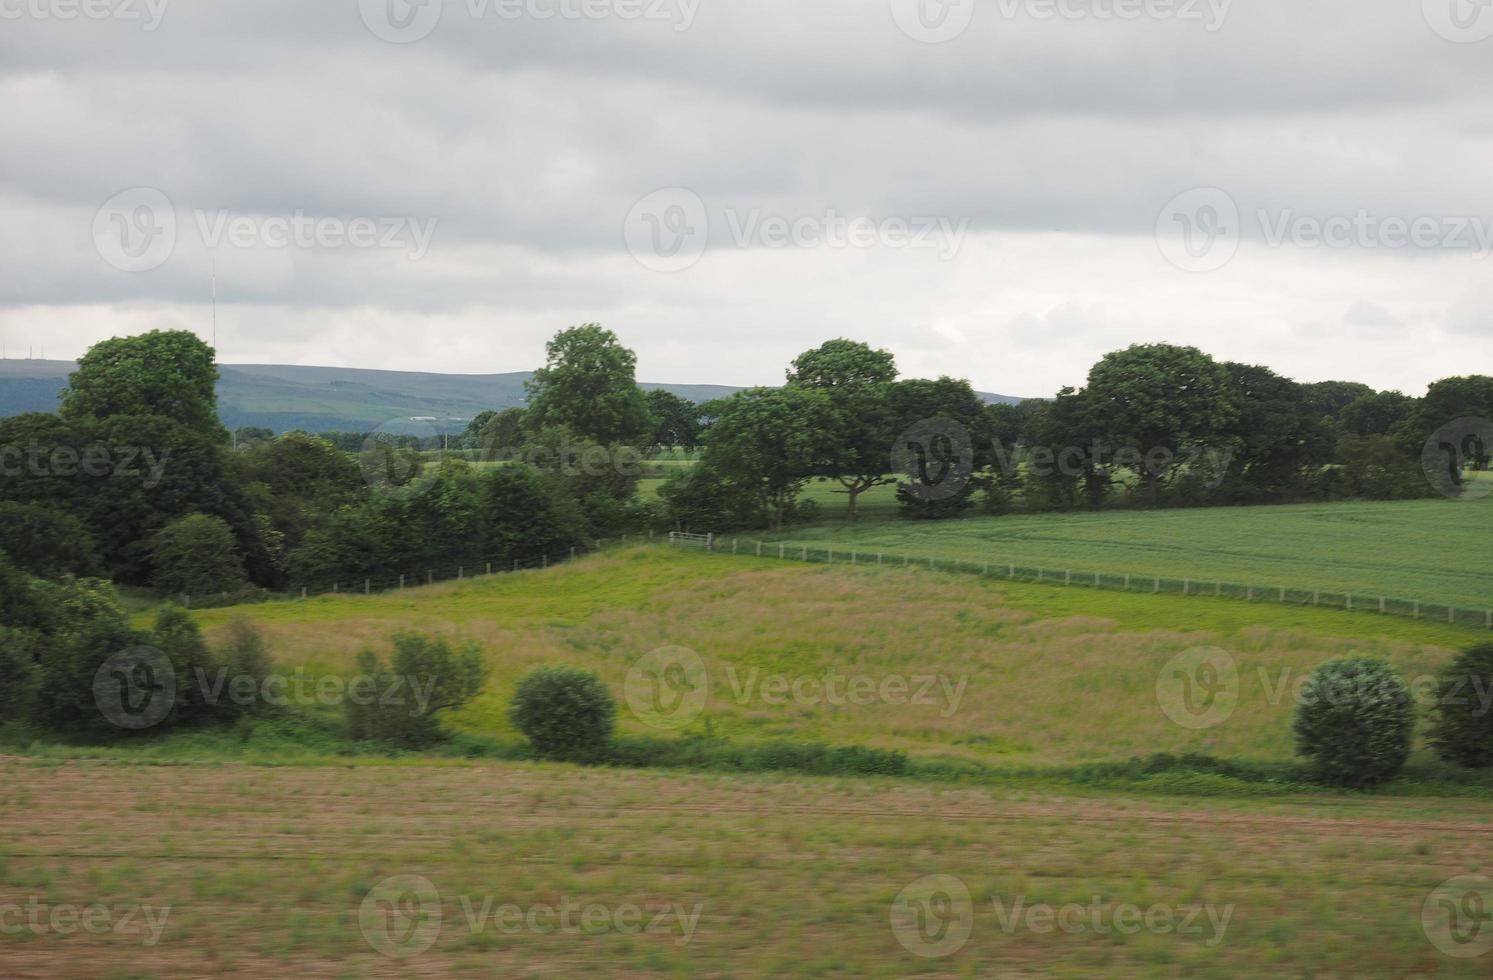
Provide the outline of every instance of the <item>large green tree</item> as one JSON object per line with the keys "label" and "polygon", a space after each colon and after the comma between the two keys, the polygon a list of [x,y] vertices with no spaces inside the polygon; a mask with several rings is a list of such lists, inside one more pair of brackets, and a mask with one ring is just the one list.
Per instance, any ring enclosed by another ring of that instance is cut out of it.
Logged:
{"label": "large green tree", "polygon": [[824,473],[840,483],[847,498],[847,520],[857,520],[857,501],[862,493],[877,486],[895,484],[898,477],[890,472],[889,457],[902,425],[891,403],[891,387],[898,374],[891,353],[873,349],[864,343],[843,339],[831,340],[796,357],[787,373],[788,386],[827,392],[837,415],[836,450]]}
{"label": "large green tree", "polygon": [[1231,401],[1239,413],[1229,427],[1233,439],[1220,440],[1234,456],[1220,490],[1233,502],[1257,501],[1276,502],[1301,495],[1313,469],[1330,461],[1334,440],[1307,388],[1262,366],[1231,362],[1224,364],[1232,388]]}
{"label": "large green tree", "polygon": [[824,472],[836,455],[840,421],[829,395],[818,389],[791,387],[779,389],[757,388],[740,392],[723,401],[720,415],[706,432],[703,466],[746,491],[758,505],[770,528],[779,528],[798,494],[813,475]]}
{"label": "large green tree", "polygon": [[662,448],[677,447],[691,453],[698,445],[701,428],[698,405],[665,389],[654,389],[647,392],[646,401],[652,425],[651,434],[648,440],[651,447]]}
{"label": "large green tree", "polygon": [[644,394],[635,383],[635,352],[621,345],[614,333],[593,322],[563,330],[546,345],[546,362],[525,385],[530,398],[524,425],[532,432],[561,425],[599,444],[640,445],[649,435],[650,419]]}
{"label": "large green tree", "polygon": [[[992,461],[991,444],[983,403],[967,381],[944,376],[937,379],[905,379],[888,385],[887,397],[891,412],[893,439],[885,450],[887,468],[897,470],[898,496],[906,516],[925,518],[955,517],[969,508],[978,483],[974,475]],[[916,462],[912,468],[898,468],[897,463]]]}
{"label": "large green tree", "polygon": [[90,348],[80,360],[63,395],[60,412],[65,419],[104,419],[117,416],[162,416],[223,442],[228,437],[218,418],[215,386],[218,378],[213,348],[188,331],[153,331],[146,334],[103,341]]}
{"label": "large green tree", "polygon": [[1141,477],[1153,507],[1159,500],[1160,488],[1197,447],[1225,438],[1239,416],[1227,370],[1197,348],[1157,343],[1133,346],[1104,356],[1089,372],[1087,391],[1095,417],[1104,421],[1108,444],[1137,453],[1127,458],[1142,460],[1126,465]]}

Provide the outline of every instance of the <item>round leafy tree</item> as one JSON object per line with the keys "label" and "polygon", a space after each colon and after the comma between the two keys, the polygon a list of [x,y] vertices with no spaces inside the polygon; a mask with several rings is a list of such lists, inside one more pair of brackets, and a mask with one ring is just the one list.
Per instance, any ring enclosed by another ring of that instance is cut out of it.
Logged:
{"label": "round leafy tree", "polygon": [[616,706],[613,696],[595,674],[569,666],[552,666],[538,669],[520,680],[510,706],[510,719],[517,728],[526,735],[537,750],[544,755],[560,757],[578,757],[601,749],[610,739],[615,724]]}
{"label": "round leafy tree", "polygon": [[1304,684],[1293,724],[1297,753],[1310,759],[1317,779],[1326,784],[1363,788],[1392,778],[1401,770],[1409,754],[1414,723],[1413,700],[1402,678],[1385,662],[1361,657],[1341,657],[1321,664]]}
{"label": "round leafy tree", "polygon": [[1493,766],[1493,714],[1489,700],[1493,695],[1493,642],[1469,649],[1454,660],[1439,680],[1436,700],[1437,716],[1430,733],[1430,741],[1445,762],[1465,767],[1482,768]]}

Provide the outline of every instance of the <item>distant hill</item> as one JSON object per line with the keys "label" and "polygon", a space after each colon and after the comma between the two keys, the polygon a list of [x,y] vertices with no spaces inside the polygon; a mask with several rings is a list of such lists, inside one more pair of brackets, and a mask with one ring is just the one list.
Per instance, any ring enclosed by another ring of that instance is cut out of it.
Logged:
{"label": "distant hill", "polygon": [[[460,429],[480,411],[523,405],[525,400],[524,384],[532,372],[485,375],[459,375],[291,365],[219,365],[219,413],[227,427],[257,426],[281,432],[297,429],[308,431],[368,431],[397,418],[428,417],[452,421],[444,428]],[[60,394],[76,364],[70,361],[0,360],[0,418],[28,412],[55,412]],[[742,389],[722,385],[641,383],[644,389],[662,388],[696,403],[722,397]],[[980,392],[986,402],[1016,403],[1023,399]]]}

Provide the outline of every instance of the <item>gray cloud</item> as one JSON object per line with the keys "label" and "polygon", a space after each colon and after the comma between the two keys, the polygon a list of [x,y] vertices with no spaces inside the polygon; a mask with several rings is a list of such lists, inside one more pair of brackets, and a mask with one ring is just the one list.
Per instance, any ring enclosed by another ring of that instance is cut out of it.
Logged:
{"label": "gray cloud", "polygon": [[[1217,31],[1184,19],[1103,20],[1116,0],[1093,0],[1083,16],[1039,19],[1040,0],[979,0],[969,30],[945,44],[919,44],[899,30],[886,1],[700,3],[686,30],[674,19],[473,16],[472,0],[449,0],[428,38],[396,45],[374,36],[354,0],[176,3],[151,32],[134,20],[6,19],[0,32],[0,104],[8,138],[0,153],[0,330],[13,348],[44,323],[73,348],[144,323],[199,323],[209,269],[217,267],[227,360],[407,364],[407,337],[422,338],[416,360],[432,370],[512,370],[533,366],[546,333],[575,320],[604,319],[637,347],[649,378],[774,383],[788,357],[830,335],[863,335],[897,350],[909,371],[970,375],[981,388],[1039,394],[1081,380],[1089,360],[1128,341],[1168,336],[1305,377],[1347,373],[1413,391],[1457,360],[1443,337],[1487,331],[1467,295],[1487,272],[1467,250],[1270,247],[1258,216],[1493,219],[1484,190],[1493,41],[1460,44],[1438,35],[1415,2],[1235,0]],[[292,216],[433,223],[429,252],[415,262],[396,248],[216,246],[203,242],[197,214],[269,223]],[[1223,188],[1240,210],[1240,253],[1219,270],[1197,274],[1167,264],[1153,237],[1162,206],[1198,186]],[[968,222],[967,236],[943,258],[893,244],[807,247],[732,238],[742,220],[822,223],[830,213],[845,219]],[[688,187],[706,206],[709,244],[697,265],[668,275],[650,271],[628,254],[623,226],[637,201],[664,187]],[[156,188],[172,202],[179,232],[169,259],[146,272],[119,272],[94,245],[95,212],[116,194],[133,187]],[[1372,337],[1373,349],[1344,352],[1349,337]]]}

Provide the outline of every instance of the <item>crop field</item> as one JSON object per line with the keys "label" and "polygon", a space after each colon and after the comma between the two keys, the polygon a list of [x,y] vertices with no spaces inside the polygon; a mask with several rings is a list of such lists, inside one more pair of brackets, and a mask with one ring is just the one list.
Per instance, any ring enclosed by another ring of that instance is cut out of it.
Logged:
{"label": "crop field", "polygon": [[1482,806],[1464,801],[1290,799],[1249,805],[937,788],[888,782],[689,776],[525,766],[156,767],[95,762],[49,763],[0,759],[0,812],[8,829],[0,853],[0,900],[43,925],[0,940],[0,973],[9,978],[307,977],[530,976],[893,976],[1090,975],[1103,970],[1126,976],[1481,976],[1479,960],[1444,956],[1430,940],[1421,915],[1440,881],[1487,863],[1493,836]]}
{"label": "crop field", "polygon": [[[350,675],[360,648],[385,648],[396,629],[413,629],[479,642],[493,669],[486,693],[449,719],[460,730],[501,738],[516,737],[505,716],[516,679],[544,663],[569,663],[597,672],[613,691],[622,693],[634,668],[653,651],[683,648],[698,656],[710,694],[697,710],[663,721],[621,706],[619,730],[638,735],[708,734],[736,739],[817,739],[833,744],[861,744],[996,765],[1061,765],[1165,752],[1199,751],[1265,761],[1290,759],[1291,689],[1318,663],[1340,653],[1359,652],[1385,656],[1409,677],[1433,675],[1461,647],[1484,636],[1476,630],[1328,610],[1256,605],[1208,597],[1131,595],[989,581],[916,569],[829,567],[636,546],[539,572],[481,578],[370,597],[341,595],[197,613],[211,639],[238,615],[262,627],[282,669]],[[1203,647],[1223,650],[1238,679],[1237,703],[1226,721],[1200,730],[1181,726],[1161,707],[1168,691],[1157,683],[1175,657]],[[835,692],[859,677],[877,687],[860,705]],[[771,686],[776,678],[806,684],[802,697]]]}
{"label": "crop field", "polygon": [[[895,519],[884,507],[864,507],[865,519],[853,525],[842,520],[843,494],[822,500],[822,525],[788,530],[769,539],[792,544],[938,558],[1022,564],[1056,569],[1229,582],[1259,586],[1330,590],[1484,609],[1493,606],[1493,499],[1464,501],[1343,502],[1252,507],[1114,511],[967,518],[953,521],[924,522]],[[822,484],[812,493],[829,494]]]}

